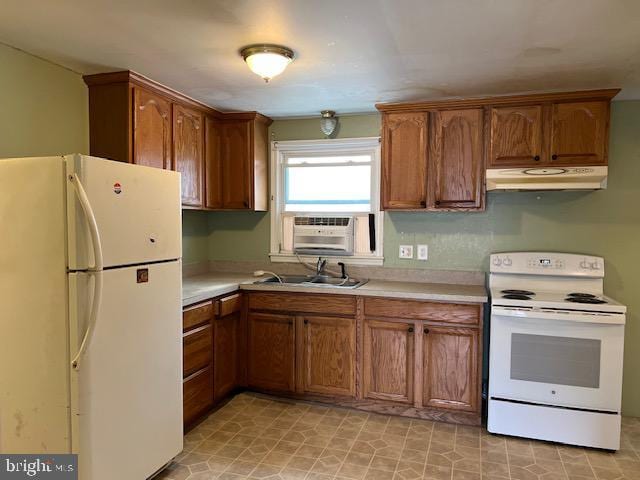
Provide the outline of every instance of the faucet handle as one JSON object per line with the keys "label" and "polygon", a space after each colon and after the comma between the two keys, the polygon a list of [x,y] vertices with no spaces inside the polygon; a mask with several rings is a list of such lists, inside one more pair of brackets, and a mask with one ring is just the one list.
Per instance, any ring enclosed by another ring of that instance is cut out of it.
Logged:
{"label": "faucet handle", "polygon": [[338,262],[338,264],[341,268],[341,277],[344,279],[348,278],[347,277],[346,271],[346,267],[344,263],[345,262]]}

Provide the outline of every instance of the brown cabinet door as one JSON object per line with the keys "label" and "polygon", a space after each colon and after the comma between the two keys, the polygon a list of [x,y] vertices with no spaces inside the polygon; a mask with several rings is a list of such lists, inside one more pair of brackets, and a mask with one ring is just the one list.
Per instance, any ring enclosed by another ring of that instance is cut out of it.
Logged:
{"label": "brown cabinet door", "polygon": [[224,151],[222,165],[223,187],[223,209],[246,209],[251,208],[251,148],[250,144],[251,138],[251,126],[249,121],[225,122],[223,131]]}
{"label": "brown cabinet door", "polygon": [[171,169],[171,128],[172,124],[171,117],[171,103],[162,97],[143,89],[135,87],[133,91],[134,104],[133,127],[133,163],[141,165],[165,169]]}
{"label": "brown cabinet door", "polygon": [[543,123],[544,113],[542,105],[532,105],[530,106],[520,106],[492,107],[490,113],[491,119],[488,166],[492,168],[526,166],[533,166],[547,161],[547,154],[544,150],[543,138],[544,134]]}
{"label": "brown cabinet door", "polygon": [[552,164],[563,165],[602,165],[607,163],[607,148],[609,113],[609,101],[604,101],[557,103],[552,106],[551,137],[551,144],[550,151]]}
{"label": "brown cabinet door", "polygon": [[206,208],[219,209],[223,207],[223,183],[222,168],[223,146],[222,126],[220,122],[210,117],[205,117],[205,184],[206,200],[205,204]]}
{"label": "brown cabinet door", "polygon": [[432,118],[432,134],[430,138],[430,153],[431,161],[429,189],[429,207],[446,209],[465,208],[482,208],[484,166],[483,159],[483,109],[465,109],[463,110],[450,110],[434,112]]}
{"label": "brown cabinet door", "polygon": [[204,172],[203,157],[203,115],[198,111],[174,103],[173,110],[173,137],[174,141],[173,150],[174,169],[182,174],[182,204],[188,206],[199,207],[203,205],[204,184],[203,179]]}
{"label": "brown cabinet door", "polygon": [[185,426],[190,424],[206,412],[213,405],[213,379],[211,366],[209,366],[191,375],[183,380],[183,421]]}
{"label": "brown cabinet door", "polygon": [[248,382],[249,386],[272,391],[293,392],[295,387],[295,354],[295,334],[294,317],[287,315],[250,313],[248,321]]}
{"label": "brown cabinet door", "polygon": [[383,152],[382,169],[382,209],[422,209],[426,207],[427,163],[428,150],[427,139],[428,118],[426,113],[416,112],[400,113],[385,114],[383,118],[382,145]]}
{"label": "brown cabinet door", "polygon": [[238,379],[238,350],[239,342],[238,333],[241,319],[240,312],[235,312],[228,315],[215,317],[213,321],[214,333],[214,345],[213,349],[214,357],[214,400],[217,401],[223,398],[237,387]]}
{"label": "brown cabinet door", "polygon": [[366,319],[364,325],[363,380],[364,378],[363,393],[365,398],[385,400],[407,403],[413,403],[414,373],[414,343],[413,324],[405,323],[375,321]]}
{"label": "brown cabinet door", "polygon": [[479,411],[478,359],[479,337],[478,329],[470,328],[444,327],[425,325],[423,339],[423,406],[453,409],[474,412]]}
{"label": "brown cabinet door", "polygon": [[355,319],[312,316],[304,316],[303,321],[303,333],[304,337],[303,348],[303,372],[304,376],[303,387],[305,392],[345,396],[355,396]]}

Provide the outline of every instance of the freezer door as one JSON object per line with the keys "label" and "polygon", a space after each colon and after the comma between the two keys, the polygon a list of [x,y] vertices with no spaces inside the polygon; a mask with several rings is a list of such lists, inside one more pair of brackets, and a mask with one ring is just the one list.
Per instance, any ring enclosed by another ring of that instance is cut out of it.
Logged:
{"label": "freezer door", "polygon": [[[181,309],[181,261],[173,261],[148,265],[107,270],[100,273],[103,277],[102,299],[92,336],[77,370],[71,369],[72,391],[72,451],[79,453],[80,478],[95,480],[132,479],[146,479],[177,455],[183,449],[182,410],[182,332]],[[75,355],[86,327],[94,281],[91,274],[82,272],[70,274],[70,312],[71,358]]]}
{"label": "freezer door", "polygon": [[[66,156],[67,173],[76,175],[83,186],[96,219],[102,245],[104,266],[109,267],[146,263],[162,260],[181,258],[181,222],[180,175],[175,172],[79,155]],[[94,262],[87,222],[73,186],[67,178],[69,265],[70,270],[82,270],[92,266]]]}

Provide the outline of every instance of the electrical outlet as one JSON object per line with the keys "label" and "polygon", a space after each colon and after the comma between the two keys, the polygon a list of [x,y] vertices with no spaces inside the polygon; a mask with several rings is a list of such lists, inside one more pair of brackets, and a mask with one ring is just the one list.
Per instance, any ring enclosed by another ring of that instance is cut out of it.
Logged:
{"label": "electrical outlet", "polygon": [[424,261],[428,260],[428,245],[423,244],[421,245],[417,245],[417,259],[420,260],[424,260]]}
{"label": "electrical outlet", "polygon": [[413,245],[400,245],[399,248],[399,258],[410,259],[414,258],[413,257]]}

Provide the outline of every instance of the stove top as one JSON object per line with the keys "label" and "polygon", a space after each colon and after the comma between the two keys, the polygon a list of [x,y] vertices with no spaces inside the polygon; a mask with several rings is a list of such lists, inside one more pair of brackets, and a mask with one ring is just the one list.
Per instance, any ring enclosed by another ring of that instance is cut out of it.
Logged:
{"label": "stove top", "polygon": [[513,307],[562,309],[580,311],[596,311],[622,313],[626,313],[626,307],[612,299],[595,293],[567,291],[548,291],[528,289],[511,289],[495,288],[491,290],[491,302],[492,306],[500,305]]}

